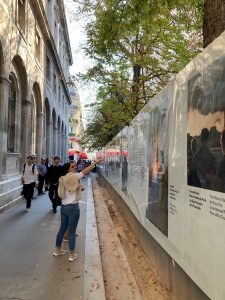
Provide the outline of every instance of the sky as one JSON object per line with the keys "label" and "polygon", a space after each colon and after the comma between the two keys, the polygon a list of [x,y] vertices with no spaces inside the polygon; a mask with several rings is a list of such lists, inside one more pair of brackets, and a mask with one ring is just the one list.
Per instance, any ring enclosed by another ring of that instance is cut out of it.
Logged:
{"label": "sky", "polygon": [[[86,37],[84,29],[82,28],[85,24],[84,20],[76,20],[75,12],[76,10],[76,4],[71,0],[64,0],[67,22],[73,58],[73,66],[70,67],[70,71],[71,75],[75,75],[76,73],[83,72],[91,65],[91,61],[87,58],[81,48],[81,46],[85,41]],[[77,88],[78,86],[78,91],[80,98],[82,109],[84,127],[87,122],[87,118],[88,116],[87,111],[87,107],[85,110],[85,105],[95,101],[95,88],[89,85],[85,86],[78,83]]]}

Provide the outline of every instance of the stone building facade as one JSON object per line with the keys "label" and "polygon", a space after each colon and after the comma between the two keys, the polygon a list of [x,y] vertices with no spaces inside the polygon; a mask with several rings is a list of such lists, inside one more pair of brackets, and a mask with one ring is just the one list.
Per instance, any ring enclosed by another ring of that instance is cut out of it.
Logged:
{"label": "stone building facade", "polygon": [[82,111],[81,106],[80,99],[78,91],[76,87],[70,87],[69,90],[72,102],[72,103],[69,107],[69,118],[68,139],[68,155],[71,159],[75,159],[76,161],[77,151],[81,152],[80,140],[83,132],[83,131]]}
{"label": "stone building facade", "polygon": [[0,0],[0,111],[1,115],[0,122],[0,207],[20,196],[21,186],[21,170],[28,154],[35,155],[38,163],[41,156],[59,155],[64,162],[67,157],[68,115],[68,108],[71,103],[69,92],[66,83],[69,77],[69,67],[72,63],[72,56],[65,15],[63,0]]}

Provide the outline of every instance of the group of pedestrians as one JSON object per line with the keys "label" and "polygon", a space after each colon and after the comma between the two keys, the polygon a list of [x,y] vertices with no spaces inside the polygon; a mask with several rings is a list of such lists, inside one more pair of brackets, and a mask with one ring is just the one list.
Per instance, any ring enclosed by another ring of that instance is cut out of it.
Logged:
{"label": "group of pedestrians", "polygon": [[51,165],[49,163],[49,159],[41,158],[40,164],[36,166],[34,163],[34,156],[29,155],[26,162],[23,167],[23,174],[22,178],[23,188],[23,194],[26,201],[26,210],[29,211],[31,207],[31,201],[33,197],[34,193],[34,189],[36,188],[38,192],[38,195],[44,195],[45,191],[49,191],[49,197],[52,203],[53,214],[57,212],[57,206],[60,205],[60,200],[57,193],[58,187],[58,181],[61,174],[61,170],[62,166],[60,164],[60,156],[55,156]]}
{"label": "group of pedestrians", "polygon": [[45,190],[49,190],[49,197],[52,203],[53,213],[57,213],[57,206],[61,206],[61,225],[56,237],[55,250],[52,256],[60,256],[68,253],[68,251],[62,247],[62,243],[66,236],[68,237],[69,247],[69,256],[68,260],[71,262],[75,260],[78,256],[74,251],[76,242],[76,230],[80,216],[79,201],[81,197],[81,191],[84,189],[80,182],[80,179],[89,173],[100,161],[99,160],[88,166],[78,173],[76,162],[71,162],[65,163],[62,167],[60,164],[60,156],[55,156],[51,165],[46,165],[46,161],[43,157],[39,165],[35,166],[33,157],[29,154],[27,161],[24,165],[23,175],[22,179],[23,183],[23,194],[26,200],[26,210],[29,211],[31,206],[31,200],[33,196],[35,187],[38,191],[39,196],[40,195],[44,194],[43,189],[45,185]]}
{"label": "group of pedestrians", "polygon": [[218,161],[215,155],[212,150],[209,146],[210,138],[210,131],[206,128],[202,128],[200,136],[200,146],[198,146],[198,142],[196,138],[192,139],[190,144],[191,146],[188,155],[187,168],[188,166],[188,183],[189,185],[206,189],[213,190],[221,192],[225,192],[225,128],[223,128],[219,138],[221,154],[220,152],[221,159]]}

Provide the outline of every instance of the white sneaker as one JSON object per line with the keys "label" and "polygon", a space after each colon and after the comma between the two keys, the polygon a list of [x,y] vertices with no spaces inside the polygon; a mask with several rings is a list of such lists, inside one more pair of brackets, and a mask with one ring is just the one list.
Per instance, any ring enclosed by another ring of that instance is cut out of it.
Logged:
{"label": "white sneaker", "polygon": [[75,253],[70,253],[69,256],[68,261],[72,262],[78,258],[78,255]]}
{"label": "white sneaker", "polygon": [[64,249],[56,248],[54,252],[53,251],[53,256],[59,256],[64,255],[68,253],[68,251]]}
{"label": "white sneaker", "polygon": [[26,212],[29,212],[30,210],[30,208],[26,208]]}

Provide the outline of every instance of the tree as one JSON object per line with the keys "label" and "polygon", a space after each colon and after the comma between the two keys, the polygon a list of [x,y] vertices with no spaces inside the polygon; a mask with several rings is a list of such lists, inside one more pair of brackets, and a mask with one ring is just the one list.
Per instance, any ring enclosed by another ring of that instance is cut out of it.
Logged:
{"label": "tree", "polygon": [[[127,125],[146,103],[181,69],[202,49],[201,38],[202,16],[202,0],[137,0],[123,1],[113,0],[91,1],[86,0],[83,8],[83,12],[93,13],[93,17],[86,27],[87,39],[86,54],[97,63],[80,77],[84,80],[94,81],[100,86],[97,98],[98,104],[90,109],[96,109],[96,115],[92,114],[94,118],[90,123],[92,127],[98,121],[109,123],[103,128],[109,137],[113,131],[120,130],[122,126]],[[84,134],[90,134],[91,130],[87,130]],[[117,124],[116,128],[113,124]]]}
{"label": "tree", "polygon": [[205,0],[204,4],[204,8],[203,29],[203,46],[206,47],[216,38],[225,30],[225,0]]}

